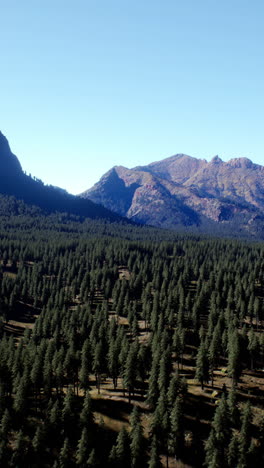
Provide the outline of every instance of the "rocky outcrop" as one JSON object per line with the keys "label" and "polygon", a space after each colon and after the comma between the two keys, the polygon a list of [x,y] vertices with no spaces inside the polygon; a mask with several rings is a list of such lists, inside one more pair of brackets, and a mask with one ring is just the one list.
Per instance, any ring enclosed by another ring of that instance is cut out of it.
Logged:
{"label": "rocky outcrop", "polygon": [[80,195],[102,204],[106,207],[138,222],[168,228],[177,228],[181,226],[197,226],[211,230],[217,225],[228,226],[236,232],[249,231],[253,233],[256,219],[258,224],[258,234],[260,229],[260,221],[264,213],[264,167],[256,164],[246,158],[236,158],[224,163],[219,156],[214,156],[209,163],[204,159],[198,159],[182,154],[178,154],[169,158],[143,166],[130,169],[120,166],[115,167],[105,174],[95,186]]}

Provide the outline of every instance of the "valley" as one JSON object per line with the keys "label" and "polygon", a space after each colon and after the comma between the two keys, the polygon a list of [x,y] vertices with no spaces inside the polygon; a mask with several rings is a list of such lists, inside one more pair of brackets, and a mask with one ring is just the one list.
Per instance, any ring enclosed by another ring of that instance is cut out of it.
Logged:
{"label": "valley", "polygon": [[[7,140],[0,134],[0,350],[0,465],[6,467],[42,467],[177,468],[262,467],[264,462],[264,258],[261,186],[264,169],[246,160],[233,160],[226,164],[216,157],[209,163],[181,155],[135,170],[118,167],[106,174],[95,188],[87,194],[93,201],[74,196],[24,174],[17,158],[12,154]],[[223,183],[230,166],[233,172],[233,192]],[[258,188],[248,190],[249,178]]]}
{"label": "valley", "polygon": [[37,219],[38,224],[32,229],[32,218],[25,215],[18,228],[16,215],[8,218],[9,230],[5,229],[7,218],[0,219],[1,259],[1,353],[0,372],[1,394],[1,465],[11,466],[19,459],[19,466],[92,466],[139,466],[200,467],[210,457],[216,456],[228,466],[234,467],[234,460],[247,466],[261,466],[264,409],[263,340],[264,314],[263,245],[233,240],[207,239],[184,236],[151,228],[129,226],[123,233],[119,225],[63,218],[59,215]]}

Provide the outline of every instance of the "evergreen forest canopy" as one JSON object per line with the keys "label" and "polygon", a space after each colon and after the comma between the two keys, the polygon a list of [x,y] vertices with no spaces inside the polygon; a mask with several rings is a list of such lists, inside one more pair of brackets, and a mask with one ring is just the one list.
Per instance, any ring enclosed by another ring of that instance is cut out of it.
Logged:
{"label": "evergreen forest canopy", "polygon": [[27,206],[10,197],[0,197],[0,316],[0,465],[8,467],[159,467],[163,466],[220,467],[262,467],[264,462],[264,412],[263,407],[264,371],[264,305],[264,245],[233,240],[200,238],[157,229],[83,218],[63,213],[45,215],[39,208]]}

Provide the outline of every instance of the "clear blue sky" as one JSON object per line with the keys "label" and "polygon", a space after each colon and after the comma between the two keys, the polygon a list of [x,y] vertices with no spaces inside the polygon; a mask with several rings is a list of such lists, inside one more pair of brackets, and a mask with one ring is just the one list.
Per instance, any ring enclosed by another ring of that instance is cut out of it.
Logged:
{"label": "clear blue sky", "polygon": [[130,167],[142,165],[179,153],[185,153],[196,157],[210,159],[217,154],[225,160],[235,157],[248,157],[257,163],[264,165],[264,0],[26,0],[0,0],[1,25],[0,30],[0,129],[8,138],[13,151],[19,158],[24,170],[48,183],[60,186],[73,193],[79,193],[93,185],[105,172],[115,165]]}

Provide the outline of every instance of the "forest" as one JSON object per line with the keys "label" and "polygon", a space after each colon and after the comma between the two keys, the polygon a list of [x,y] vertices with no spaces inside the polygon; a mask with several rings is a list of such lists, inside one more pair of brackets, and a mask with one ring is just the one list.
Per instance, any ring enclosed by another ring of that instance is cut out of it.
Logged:
{"label": "forest", "polygon": [[63,213],[44,216],[36,210],[29,213],[22,206],[15,206],[11,216],[1,210],[0,224],[0,466],[21,468],[38,467],[68,468],[72,467],[153,468],[163,467],[256,468],[264,465],[264,243],[201,237],[146,227],[81,218]]}

